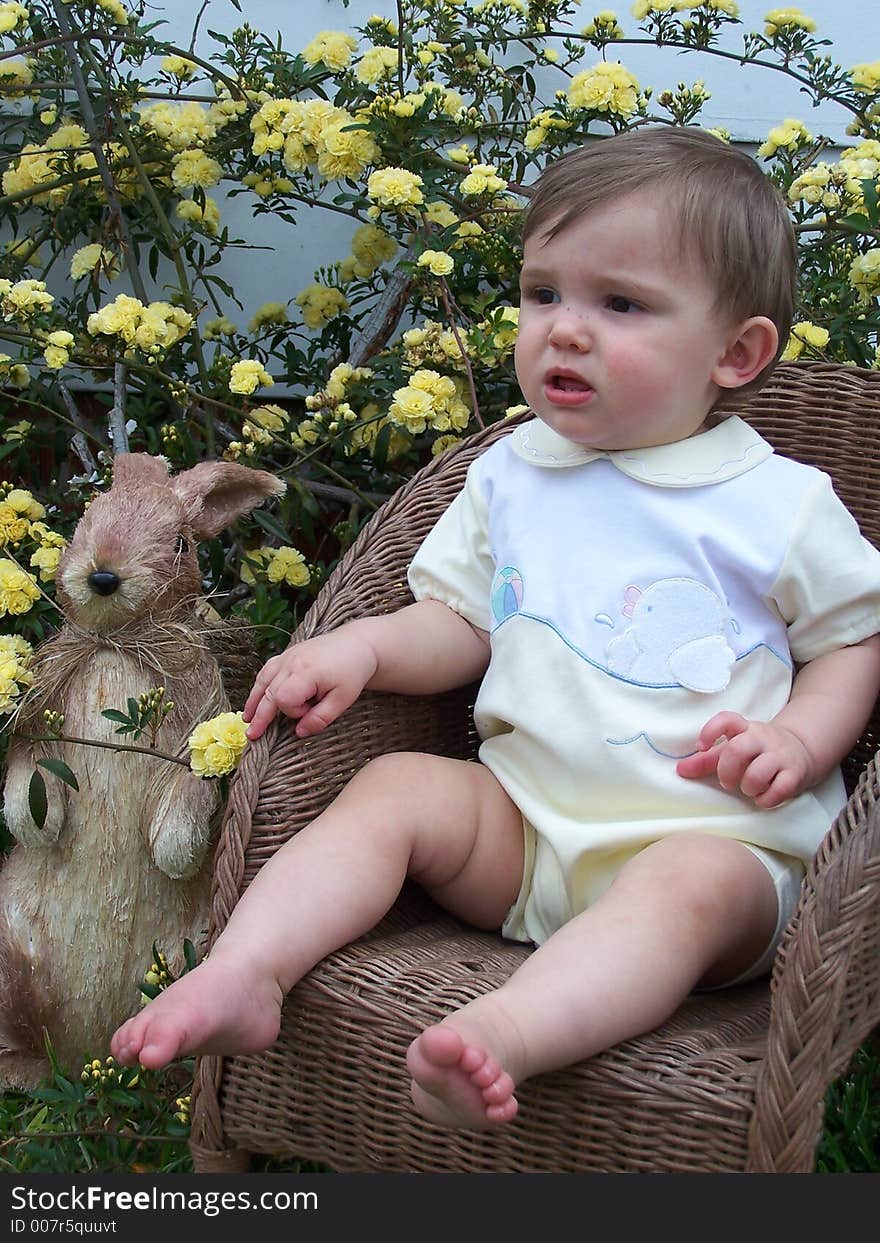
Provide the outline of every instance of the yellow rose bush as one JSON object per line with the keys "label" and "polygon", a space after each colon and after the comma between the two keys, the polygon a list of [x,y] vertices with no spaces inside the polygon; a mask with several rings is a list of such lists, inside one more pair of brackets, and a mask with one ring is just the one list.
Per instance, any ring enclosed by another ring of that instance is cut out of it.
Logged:
{"label": "yellow rose bush", "polygon": [[[0,196],[6,244],[0,250],[0,389],[6,412],[0,429],[0,634],[33,645],[53,630],[55,578],[66,539],[90,499],[106,486],[112,451],[164,453],[174,471],[217,456],[261,466],[286,478],[286,496],[201,548],[203,577],[219,611],[244,614],[266,656],[283,643],[374,509],[429,459],[520,405],[514,372],[522,214],[530,186],[548,160],[583,142],[649,122],[700,125],[718,57],[737,60],[759,91],[762,75],[789,81],[790,93],[755,156],[788,199],[801,247],[801,300],[785,357],[877,365],[880,328],[880,48],[867,45],[858,64],[840,64],[813,14],[793,6],[768,7],[749,30],[734,0],[633,0],[616,11],[557,0],[405,0],[357,25],[342,4],[329,5],[326,28],[301,39],[293,21],[279,39],[247,22],[214,33],[200,27],[198,0],[189,3],[196,37],[178,46],[164,38],[161,10],[136,0],[30,0],[0,4],[2,110]],[[258,307],[242,306],[233,275],[248,246],[266,246],[265,215],[300,249],[331,217],[350,228],[340,252],[291,284],[283,239]],[[634,71],[631,48],[651,43],[673,50],[688,76],[681,82]],[[835,146],[813,121],[806,103],[833,103],[849,137]],[[0,704],[13,704],[25,684],[3,649]],[[230,200],[247,205],[254,226],[232,237]]]}

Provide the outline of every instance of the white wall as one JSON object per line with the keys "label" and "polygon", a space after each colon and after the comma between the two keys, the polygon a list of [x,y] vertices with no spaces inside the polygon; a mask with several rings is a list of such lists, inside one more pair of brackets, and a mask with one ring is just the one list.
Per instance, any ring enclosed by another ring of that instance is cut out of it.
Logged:
{"label": "white wall", "polygon": [[[677,53],[653,46],[621,47],[617,55],[644,85],[653,85],[656,91],[702,77],[713,94],[699,122],[726,127],[738,141],[762,142],[770,128],[786,117],[797,117],[838,144],[846,144],[845,125],[849,114],[830,104],[815,110],[791,79],[776,71],[748,67],[697,53]],[[252,220],[248,198],[244,196],[223,205],[223,215],[233,234],[278,250],[230,255],[224,270],[246,307],[244,315],[234,309],[229,313],[242,327],[255,307],[268,300],[287,300],[311,281],[314,268],[347,255],[352,226],[345,219],[326,211],[301,211],[297,229],[263,216]],[[208,54],[215,46],[205,32],[209,27],[227,33],[245,21],[272,37],[280,31],[284,48],[290,51],[300,50],[320,29],[351,29],[374,13],[396,17],[395,0],[352,0],[347,8],[340,0],[248,0],[240,14],[229,0],[210,0],[201,20],[197,49]],[[874,0],[803,0],[801,8],[817,21],[817,36],[832,40],[828,52],[843,66],[880,59],[880,5]],[[158,0],[159,13],[167,22],[159,35],[188,47],[202,0]],[[637,24],[630,14],[631,0],[585,0],[575,18],[574,29],[581,29],[597,11],[614,7],[627,35],[637,35]],[[742,29],[762,30],[764,15],[778,0],[739,0],[744,25],[726,36],[724,47],[740,51]],[[593,63],[587,54],[584,65]]]}

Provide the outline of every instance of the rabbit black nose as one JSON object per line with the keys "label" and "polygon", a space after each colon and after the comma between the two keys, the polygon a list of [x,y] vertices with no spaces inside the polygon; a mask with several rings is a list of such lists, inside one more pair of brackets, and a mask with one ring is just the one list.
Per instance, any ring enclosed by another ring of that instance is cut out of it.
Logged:
{"label": "rabbit black nose", "polygon": [[98,570],[90,574],[87,581],[92,589],[103,596],[108,596],[117,590],[120,585],[120,579],[116,574],[110,571],[102,571]]}

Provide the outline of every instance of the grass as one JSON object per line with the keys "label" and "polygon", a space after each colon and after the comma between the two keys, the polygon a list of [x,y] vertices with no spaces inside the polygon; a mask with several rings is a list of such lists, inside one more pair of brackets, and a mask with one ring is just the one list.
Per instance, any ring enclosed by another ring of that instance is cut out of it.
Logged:
{"label": "grass", "polygon": [[[0,1173],[32,1174],[115,1173],[169,1174],[193,1172],[188,1146],[187,1098],[191,1087],[192,1060],[179,1063],[162,1072],[133,1071],[94,1061],[77,1074],[65,1074],[58,1067],[44,1085],[29,1092],[10,1092],[0,1097]],[[858,1051],[847,1073],[831,1085],[826,1097],[825,1127],[817,1154],[816,1171],[823,1173],[880,1172],[880,1040],[868,1041]],[[259,1172],[326,1172],[326,1167],[298,1161],[281,1162],[255,1158],[254,1169]]]}

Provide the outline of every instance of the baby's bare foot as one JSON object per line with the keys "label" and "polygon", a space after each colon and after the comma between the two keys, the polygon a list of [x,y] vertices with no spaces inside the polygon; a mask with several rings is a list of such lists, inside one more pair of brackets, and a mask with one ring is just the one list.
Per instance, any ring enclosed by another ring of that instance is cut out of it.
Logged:
{"label": "baby's bare foot", "polygon": [[120,1026],[111,1040],[111,1053],[124,1065],[140,1064],[148,1069],[156,1069],[194,1052],[232,1054],[261,1050],[272,1044],[278,1035],[283,994],[277,982],[262,980],[251,970],[236,972],[229,964],[209,958],[163,991],[138,1014]]}
{"label": "baby's bare foot", "polygon": [[506,1123],[514,1117],[518,1107],[514,1092],[514,1081],[491,1052],[480,1043],[466,1040],[448,1020],[442,1024],[428,1028],[411,1044],[407,1056],[407,1065],[413,1077],[412,1099],[419,1112],[430,1121],[442,1126],[487,1129]]}

